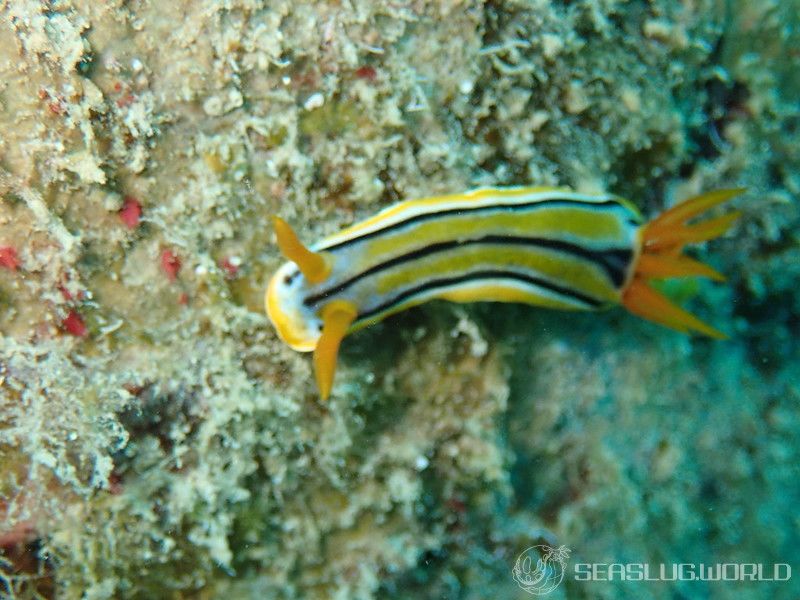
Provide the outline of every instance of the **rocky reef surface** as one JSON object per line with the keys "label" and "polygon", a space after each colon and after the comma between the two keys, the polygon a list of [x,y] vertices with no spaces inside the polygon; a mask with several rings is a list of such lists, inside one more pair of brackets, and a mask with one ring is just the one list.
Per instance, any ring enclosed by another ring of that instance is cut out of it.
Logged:
{"label": "rocky reef surface", "polygon": [[[567,545],[571,563],[791,563],[800,542],[800,343],[800,210],[800,2],[743,0],[271,1],[122,2],[4,0],[0,9],[0,596],[14,598],[529,598],[510,576],[516,557],[531,544]],[[402,314],[347,339],[332,400],[318,402],[309,359],[280,344],[262,309],[266,280],[281,262],[268,217],[279,213],[310,242],[398,200],[477,187],[478,185],[566,184],[583,191],[616,191],[650,215],[691,194],[719,187],[748,187],[735,206],[744,214],[732,233],[698,252],[729,278],[726,284],[674,283],[668,293],[731,335],[725,342],[681,336],[618,311],[564,315],[520,306],[431,304]],[[564,580],[551,598],[797,598],[800,563],[789,582],[653,582]]]}

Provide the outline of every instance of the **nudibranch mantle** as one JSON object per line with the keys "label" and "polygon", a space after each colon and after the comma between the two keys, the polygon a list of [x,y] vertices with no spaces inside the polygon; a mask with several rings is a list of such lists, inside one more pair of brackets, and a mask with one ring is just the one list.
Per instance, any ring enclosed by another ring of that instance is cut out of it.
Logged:
{"label": "nudibranch mantle", "polygon": [[648,279],[688,276],[704,276],[719,280],[723,277],[709,267],[681,254],[684,245],[718,237],[735,221],[737,212],[689,225],[687,221],[742,192],[738,189],[714,191],[681,203],[646,224],[633,204],[610,194],[586,195],[564,188],[543,187],[481,188],[465,193],[402,202],[306,248],[283,220],[274,219],[280,251],[289,259],[272,277],[266,293],[266,310],[281,339],[297,351],[314,351],[317,380],[323,400],[330,393],[339,345],[344,336],[402,310],[436,298],[459,302],[484,301],[517,302],[564,310],[595,310],[621,303],[637,315],[684,332],[694,331],[716,337],[725,336],[675,305],[647,284]]}

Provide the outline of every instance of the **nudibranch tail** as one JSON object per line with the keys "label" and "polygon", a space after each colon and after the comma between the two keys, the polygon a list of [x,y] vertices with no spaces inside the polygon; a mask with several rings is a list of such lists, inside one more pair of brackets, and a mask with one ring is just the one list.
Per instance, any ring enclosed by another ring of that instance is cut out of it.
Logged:
{"label": "nudibranch tail", "polygon": [[640,252],[632,278],[622,293],[622,303],[631,312],[641,317],[685,333],[694,331],[714,338],[725,339],[725,335],[676,305],[648,284],[648,280],[677,277],[702,276],[718,281],[724,281],[725,277],[709,266],[681,254],[685,245],[714,239],[725,233],[741,214],[733,212],[695,224],[687,224],[690,220],[742,193],[744,189],[726,189],[706,193],[687,200],[666,211],[643,227]]}
{"label": "nudibranch tail", "polygon": [[329,396],[333,382],[340,343],[358,314],[358,309],[353,303],[343,300],[334,300],[324,306],[321,311],[323,326],[322,333],[314,352],[314,364],[317,383],[321,399],[325,401]]}
{"label": "nudibranch tail", "polygon": [[281,252],[287,259],[295,263],[306,279],[313,284],[321,283],[330,275],[331,267],[324,254],[311,251],[301,242],[289,224],[279,217],[274,215],[273,219],[278,245]]}

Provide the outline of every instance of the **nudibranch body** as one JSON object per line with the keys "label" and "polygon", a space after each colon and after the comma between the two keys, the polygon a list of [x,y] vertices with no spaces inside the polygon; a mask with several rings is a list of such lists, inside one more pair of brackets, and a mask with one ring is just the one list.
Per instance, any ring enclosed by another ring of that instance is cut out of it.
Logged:
{"label": "nudibranch body", "polygon": [[266,296],[266,309],[281,339],[298,351],[314,351],[316,377],[323,400],[330,394],[339,346],[344,336],[402,310],[432,300],[517,302],[564,310],[596,310],[620,303],[639,316],[678,330],[719,337],[724,335],[680,308],[647,284],[648,279],[689,276],[724,277],[709,267],[680,253],[685,245],[712,239],[724,233],[739,215],[733,212],[692,225],[686,222],[743,191],[738,189],[714,191],[685,201],[646,224],[632,203],[612,195],[586,195],[562,187],[483,188],[465,193],[403,202],[306,248],[283,220],[274,219],[280,251],[289,259],[270,280]]}

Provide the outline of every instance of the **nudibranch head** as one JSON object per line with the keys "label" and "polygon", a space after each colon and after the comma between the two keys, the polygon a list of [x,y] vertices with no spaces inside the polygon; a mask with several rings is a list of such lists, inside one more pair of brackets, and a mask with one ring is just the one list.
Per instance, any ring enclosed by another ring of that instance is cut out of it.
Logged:
{"label": "nudibranch head", "polygon": [[308,352],[315,350],[322,331],[323,322],[314,309],[304,305],[303,300],[308,294],[308,282],[299,268],[294,262],[287,262],[279,268],[270,281],[265,298],[267,314],[281,339],[295,351]]}
{"label": "nudibranch head", "polygon": [[313,301],[313,292],[319,292],[319,285],[329,278],[332,268],[330,255],[325,252],[316,252],[304,246],[290,226],[280,218],[275,217],[274,222],[278,244],[282,253],[289,261],[278,270],[269,283],[265,300],[267,313],[273,323],[280,338],[292,348],[299,351],[314,351],[315,374],[321,398],[326,400],[331,390],[340,343],[359,313],[354,303],[347,300],[330,298],[320,305]]}

